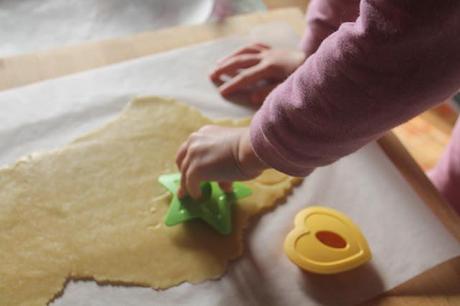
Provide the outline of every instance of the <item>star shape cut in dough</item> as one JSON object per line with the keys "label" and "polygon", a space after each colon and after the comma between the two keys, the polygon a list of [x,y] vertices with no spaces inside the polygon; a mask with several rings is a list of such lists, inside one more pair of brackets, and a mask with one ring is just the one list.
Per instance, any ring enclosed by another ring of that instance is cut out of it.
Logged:
{"label": "star shape cut in dough", "polygon": [[171,192],[173,196],[167,213],[165,219],[166,226],[172,226],[194,219],[200,219],[204,221],[221,234],[227,235],[232,232],[232,206],[237,200],[251,195],[251,189],[243,184],[236,182],[233,185],[233,192],[227,193],[222,190],[216,182],[206,182],[201,184],[202,197],[197,201],[188,196],[182,199],[178,198],[177,194],[180,184],[181,173],[174,173],[159,176],[159,182]]}

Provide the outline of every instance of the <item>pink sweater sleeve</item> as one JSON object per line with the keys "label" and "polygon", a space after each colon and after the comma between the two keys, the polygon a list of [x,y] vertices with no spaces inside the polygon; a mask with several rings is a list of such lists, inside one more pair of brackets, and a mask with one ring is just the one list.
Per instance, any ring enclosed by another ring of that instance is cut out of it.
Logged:
{"label": "pink sweater sleeve", "polygon": [[359,14],[359,0],[311,0],[308,7],[306,18],[307,26],[300,44],[301,49],[306,53],[307,57],[314,53],[318,48],[322,41],[338,29],[341,24],[345,22],[351,22],[356,20]]}
{"label": "pink sweater sleeve", "polygon": [[390,129],[443,100],[460,87],[460,40],[458,34],[460,27],[460,2],[455,0],[433,1],[403,0],[363,0],[360,4],[360,15],[356,21],[342,24],[339,29],[323,41],[317,51],[283,83],[268,96],[264,104],[254,117],[250,129],[252,144],[257,155],[269,165],[283,172],[297,176],[307,175],[316,167],[326,165],[356,150]]}

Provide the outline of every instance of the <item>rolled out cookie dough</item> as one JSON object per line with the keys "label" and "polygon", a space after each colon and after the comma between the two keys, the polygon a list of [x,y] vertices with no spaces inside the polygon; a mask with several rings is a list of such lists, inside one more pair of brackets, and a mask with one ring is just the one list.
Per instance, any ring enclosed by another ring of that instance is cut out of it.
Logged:
{"label": "rolled out cookie dough", "polygon": [[[250,217],[263,213],[285,197],[298,180],[270,170],[247,184],[253,191],[253,195],[240,201],[235,206],[233,232],[229,237],[220,235],[199,221],[168,228],[162,223],[171,197],[157,181],[159,175],[175,171],[175,152],[188,135],[204,125],[215,123],[192,108],[171,100],[155,97],[134,100],[118,118],[104,127],[58,150],[29,156],[6,168],[0,169],[0,305],[44,306],[63,289],[66,279],[89,279],[120,284],[133,284],[158,288],[167,288],[185,281],[195,283],[222,276],[229,261],[242,255],[242,233]],[[247,121],[227,121],[217,123],[232,126],[246,125]]]}

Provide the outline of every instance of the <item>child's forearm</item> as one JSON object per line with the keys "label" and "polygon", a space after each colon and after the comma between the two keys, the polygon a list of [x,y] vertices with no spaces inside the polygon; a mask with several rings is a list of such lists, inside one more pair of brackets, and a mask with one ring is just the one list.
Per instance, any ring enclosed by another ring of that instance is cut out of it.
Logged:
{"label": "child's forearm", "polygon": [[251,139],[254,150],[265,163],[286,173],[299,176],[308,174],[316,167],[330,163],[356,150],[388,130],[441,101],[460,86],[460,41],[455,29],[460,29],[460,5],[453,1],[425,1],[422,6],[417,0],[399,1],[368,1],[361,2],[361,14],[356,22],[343,25],[323,42],[318,50],[292,75],[271,93],[251,123]]}
{"label": "child's forearm", "polygon": [[318,48],[322,41],[338,29],[341,24],[345,22],[351,22],[355,21],[359,14],[359,0],[311,0],[308,7],[306,18],[307,26],[300,44],[300,48],[304,51],[307,57],[314,53]]}

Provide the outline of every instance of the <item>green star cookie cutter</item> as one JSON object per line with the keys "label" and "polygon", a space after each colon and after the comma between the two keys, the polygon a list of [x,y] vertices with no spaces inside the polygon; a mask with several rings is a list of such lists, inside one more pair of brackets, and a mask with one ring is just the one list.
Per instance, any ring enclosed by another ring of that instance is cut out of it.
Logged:
{"label": "green star cookie cutter", "polygon": [[172,226],[194,219],[200,219],[204,221],[221,234],[226,235],[232,233],[232,206],[237,200],[248,196],[252,193],[251,189],[241,183],[235,182],[233,185],[233,192],[229,193],[225,193],[216,182],[206,182],[201,184],[202,197],[197,201],[188,196],[182,199],[178,198],[177,194],[180,184],[181,173],[168,174],[162,175],[157,180],[173,194],[172,199],[164,221],[167,226]]}

